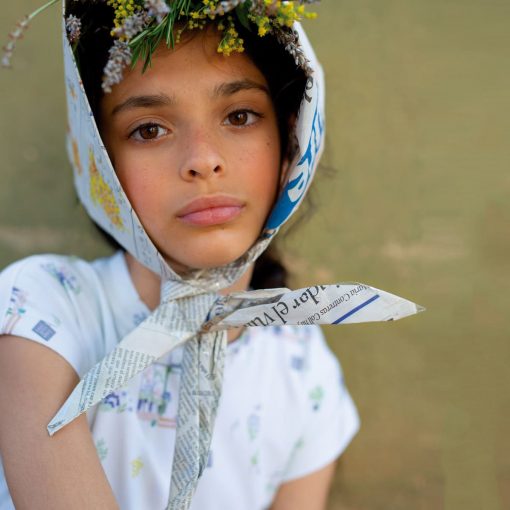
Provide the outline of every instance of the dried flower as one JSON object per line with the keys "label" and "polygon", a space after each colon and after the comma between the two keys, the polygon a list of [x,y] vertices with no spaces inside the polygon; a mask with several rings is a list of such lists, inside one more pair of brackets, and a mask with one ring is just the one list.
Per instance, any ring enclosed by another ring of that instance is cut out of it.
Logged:
{"label": "dried flower", "polygon": [[221,16],[233,10],[238,6],[246,2],[246,0],[225,0],[220,2],[215,6],[212,5],[212,2],[202,2],[206,5],[206,9],[204,9],[204,13],[213,16],[219,15]]}
{"label": "dried flower", "polygon": [[132,58],[131,50],[126,42],[118,40],[115,40],[113,45],[109,51],[109,59],[104,69],[102,85],[103,90],[107,93],[111,92],[112,86],[121,82],[123,77],[123,72],[126,67],[130,65]]}
{"label": "dried flower", "polygon": [[72,44],[76,42],[79,38],[81,34],[81,30],[82,26],[80,19],[73,15],[69,15],[65,21],[66,30],[68,34],[69,40]]}
{"label": "dried flower", "polygon": [[147,12],[148,16],[155,18],[158,24],[162,22],[164,18],[170,11],[169,7],[164,0],[146,0],[144,5]]}
{"label": "dried flower", "polygon": [[9,34],[10,41],[4,46],[4,53],[2,59],[2,67],[11,67],[11,60],[16,44],[17,40],[21,39],[24,33],[28,27],[31,20],[49,7],[57,3],[60,0],[48,0],[46,3],[18,22],[15,29]]}
{"label": "dried flower", "polygon": [[[293,30],[294,24],[304,18],[313,18],[317,14],[306,12],[306,6],[321,0],[297,0],[293,1],[273,0],[68,0],[88,4],[103,2],[112,7],[114,12],[111,35],[116,39],[109,52],[109,59],[105,67],[102,86],[105,92],[111,91],[111,87],[121,81],[124,68],[130,64],[134,65],[141,57],[144,61],[143,71],[150,65],[152,53],[162,40],[170,47],[180,40],[181,33],[185,30],[202,29],[213,19],[222,35],[217,51],[227,56],[234,52],[244,52],[244,41],[239,35],[234,17],[246,28],[251,22],[260,37],[270,34],[278,40],[293,57],[297,65],[309,76],[312,71],[299,43],[297,32]],[[21,38],[33,18],[50,6],[62,0],[48,0],[45,4],[18,23],[15,30],[9,36],[10,40],[4,48],[4,54],[1,62],[3,66],[10,66],[11,59],[17,40]],[[65,27],[71,44],[76,42],[85,28],[77,17],[71,14],[65,19]],[[175,22],[184,21],[174,35]]]}
{"label": "dried flower", "polygon": [[29,16],[26,16],[16,24],[16,27],[13,31],[9,33],[9,42],[3,47],[4,53],[2,59],[2,67],[11,67],[11,61],[12,57],[17,41],[22,38],[24,33],[28,27],[30,19]]}
{"label": "dried flower", "polygon": [[134,36],[143,31],[150,21],[149,17],[144,13],[136,13],[124,19],[123,24],[112,30],[112,35],[122,40],[127,41],[131,40]]}
{"label": "dried flower", "polygon": [[227,26],[222,23],[218,24],[218,28],[223,32],[223,37],[219,44],[217,51],[228,57],[232,52],[237,52],[242,53],[244,50],[244,42],[242,38],[240,38],[235,26],[234,22],[233,17],[229,15],[226,20]]}
{"label": "dried flower", "polygon": [[302,68],[306,75],[309,77],[313,74],[313,71],[309,64],[309,62],[306,58],[300,44],[297,31],[284,27],[280,27],[274,30],[274,34],[279,43],[284,46],[287,52],[294,57],[295,62],[298,67]]}
{"label": "dried flower", "polygon": [[[125,19],[140,11],[141,7],[133,0],[107,0],[107,5],[114,7],[114,28],[117,29],[121,27],[124,23]],[[111,35],[115,35],[113,31]]]}

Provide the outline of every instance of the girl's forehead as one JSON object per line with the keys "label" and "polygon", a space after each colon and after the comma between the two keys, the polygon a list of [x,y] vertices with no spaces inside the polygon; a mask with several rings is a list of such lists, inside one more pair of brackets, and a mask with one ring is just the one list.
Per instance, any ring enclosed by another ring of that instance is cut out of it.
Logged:
{"label": "girl's forehead", "polygon": [[[164,42],[158,47],[153,56],[151,66],[142,73],[142,62],[138,62],[134,68],[125,71],[124,78],[119,84],[114,86],[111,94],[105,94],[105,103],[116,101],[121,97],[143,93],[153,93],[164,92],[177,97],[182,96],[186,97],[196,93],[208,94],[214,97],[220,96],[228,84],[238,83],[239,89],[268,90],[267,80],[264,75],[254,63],[247,54],[241,53],[232,54],[227,57],[217,52],[219,36],[211,30],[204,31],[196,32],[179,43],[173,48],[167,48]],[[242,82],[246,86],[239,86]]]}

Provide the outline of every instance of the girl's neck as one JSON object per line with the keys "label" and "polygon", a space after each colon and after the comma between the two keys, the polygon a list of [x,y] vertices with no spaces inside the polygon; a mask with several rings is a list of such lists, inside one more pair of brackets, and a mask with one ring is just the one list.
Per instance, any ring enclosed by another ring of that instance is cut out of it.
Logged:
{"label": "girl's neck", "polygon": [[[160,290],[161,280],[159,276],[140,263],[129,253],[125,252],[124,254],[131,279],[140,298],[148,308],[152,311],[160,304]],[[238,281],[232,285],[218,292],[223,295],[233,292],[237,292],[247,290],[253,273],[253,263]],[[229,343],[237,339],[240,335],[244,328],[227,329],[228,341]]]}

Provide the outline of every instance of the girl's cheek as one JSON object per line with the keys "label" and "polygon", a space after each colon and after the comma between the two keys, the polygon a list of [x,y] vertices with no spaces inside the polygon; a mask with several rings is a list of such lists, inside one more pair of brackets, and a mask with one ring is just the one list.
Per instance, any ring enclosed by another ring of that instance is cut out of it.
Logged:
{"label": "girl's cheek", "polygon": [[144,150],[140,151],[127,151],[119,160],[116,170],[117,174],[122,185],[129,197],[137,197],[146,194],[152,194],[152,200],[154,200],[155,194],[165,188],[175,172],[171,172],[174,167],[172,156],[169,151],[157,150]]}

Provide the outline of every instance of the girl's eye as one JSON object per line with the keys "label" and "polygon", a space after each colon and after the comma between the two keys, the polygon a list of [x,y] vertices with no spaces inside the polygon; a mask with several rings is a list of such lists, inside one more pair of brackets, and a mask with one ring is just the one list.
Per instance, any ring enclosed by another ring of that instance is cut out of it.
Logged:
{"label": "girl's eye", "polygon": [[153,123],[150,123],[139,126],[129,135],[136,140],[141,141],[155,140],[166,134],[168,130],[157,124]]}
{"label": "girl's eye", "polygon": [[250,125],[256,122],[256,117],[261,118],[262,115],[250,110],[238,110],[231,113],[227,116],[227,124],[234,126],[241,127]]}

